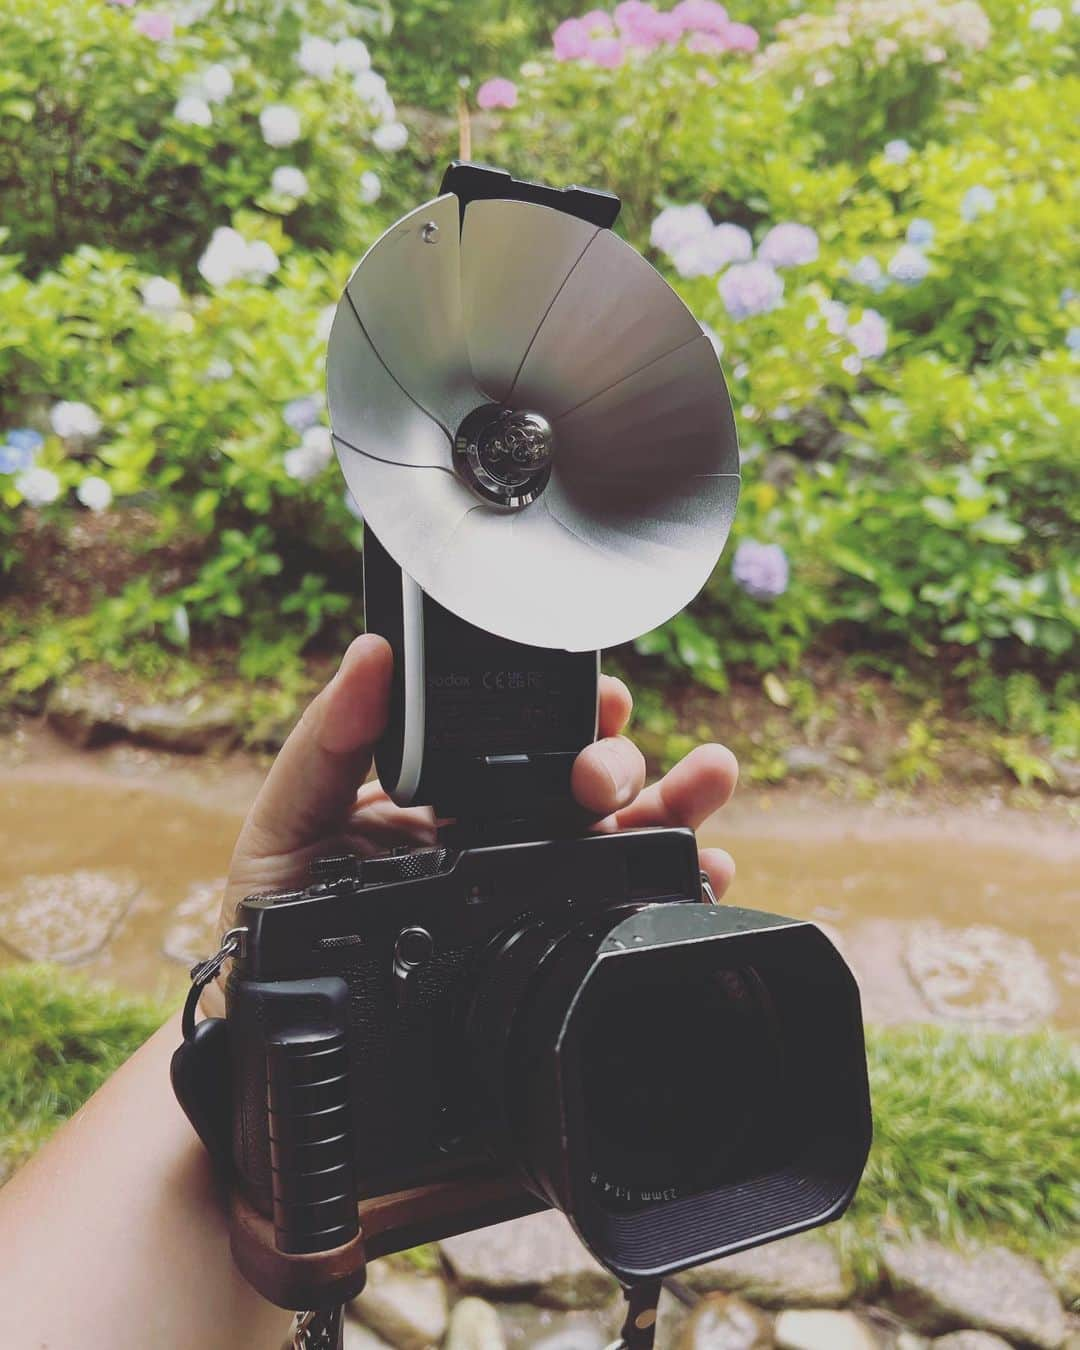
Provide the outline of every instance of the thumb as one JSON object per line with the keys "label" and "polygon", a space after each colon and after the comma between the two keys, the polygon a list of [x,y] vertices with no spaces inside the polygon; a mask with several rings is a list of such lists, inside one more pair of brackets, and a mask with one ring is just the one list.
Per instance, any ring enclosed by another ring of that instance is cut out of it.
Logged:
{"label": "thumb", "polygon": [[282,747],[247,816],[234,853],[234,863],[283,854],[307,847],[339,827],[355,802],[356,793],[370,769],[374,747],[386,724],[393,658],[387,641],[370,633],[353,640],[333,678],[314,699]]}

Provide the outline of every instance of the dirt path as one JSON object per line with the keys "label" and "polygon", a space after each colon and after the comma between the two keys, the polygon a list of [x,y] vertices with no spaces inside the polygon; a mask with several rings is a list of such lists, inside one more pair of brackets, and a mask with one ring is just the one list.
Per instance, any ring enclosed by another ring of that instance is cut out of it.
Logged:
{"label": "dirt path", "polygon": [[[1080,914],[1080,831],[1061,814],[1017,812],[996,804],[922,807],[894,802],[863,806],[837,803],[822,793],[746,789],[702,834],[734,852],[740,871],[730,899],[740,904],[814,919],[828,929],[857,970],[869,1019],[878,1021],[929,1020],[1019,1028],[1048,1023],[1080,1031],[1080,965],[1075,940]],[[152,993],[180,992],[188,963],[208,950],[215,897],[241,817],[261,779],[265,763],[243,754],[217,759],[174,756],[121,744],[98,752],[77,752],[44,731],[30,730],[0,743],[0,963],[29,958],[64,960],[94,976]]]}

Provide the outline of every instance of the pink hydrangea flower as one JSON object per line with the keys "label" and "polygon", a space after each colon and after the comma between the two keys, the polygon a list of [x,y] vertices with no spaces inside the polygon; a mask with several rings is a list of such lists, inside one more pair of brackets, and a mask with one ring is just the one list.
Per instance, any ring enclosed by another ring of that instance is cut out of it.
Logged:
{"label": "pink hydrangea flower", "polygon": [[171,39],[174,33],[174,22],[172,16],[160,11],[146,11],[138,14],[134,21],[134,29],[144,36],[155,41],[163,41]]}
{"label": "pink hydrangea flower", "polygon": [[659,11],[644,0],[626,0],[614,10],[615,23],[628,46],[651,50],[663,44],[673,45],[682,35],[682,26],[672,13]]}
{"label": "pink hydrangea flower", "polygon": [[696,31],[689,34],[686,40],[686,48],[693,53],[708,55],[725,53],[728,49],[725,39],[719,33]]}
{"label": "pink hydrangea flower", "polygon": [[728,15],[724,6],[715,0],[681,0],[671,11],[672,16],[679,24],[684,32],[709,33],[722,37],[728,25]]}
{"label": "pink hydrangea flower", "polygon": [[615,26],[611,15],[604,10],[594,10],[583,15],[581,21],[585,26],[590,35],[594,37],[614,34]]}
{"label": "pink hydrangea flower", "polygon": [[561,61],[581,59],[589,53],[591,42],[589,31],[582,19],[570,18],[559,24],[553,34],[553,48],[556,59]]}
{"label": "pink hydrangea flower", "polygon": [[477,104],[481,109],[488,110],[502,108],[511,109],[517,104],[518,94],[516,85],[508,79],[499,77],[490,79],[482,84],[477,91]]}
{"label": "pink hydrangea flower", "polygon": [[624,44],[620,39],[613,37],[600,37],[593,40],[588,51],[589,58],[598,66],[609,69],[613,69],[621,66],[624,56]]}
{"label": "pink hydrangea flower", "polygon": [[733,22],[727,25],[724,37],[730,51],[752,52],[756,50],[760,41],[758,32],[751,26],[743,23]]}

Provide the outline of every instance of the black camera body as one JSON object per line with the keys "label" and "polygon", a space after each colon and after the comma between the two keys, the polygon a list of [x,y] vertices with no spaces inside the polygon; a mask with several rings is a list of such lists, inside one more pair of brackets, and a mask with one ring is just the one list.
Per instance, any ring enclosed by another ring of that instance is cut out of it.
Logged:
{"label": "black camera body", "polygon": [[481,1202],[395,1236],[400,1247],[556,1205],[563,1209],[596,1257],[625,1282],[664,1273],[835,1217],[849,1201],[865,1161],[870,1129],[858,993],[844,962],[814,926],[710,903],[704,898],[692,832],[661,829],[410,853],[371,860],[329,859],[321,877],[303,890],[246,899],[238,917],[248,931],[227,988],[235,1097],[233,1155],[236,1176],[254,1208],[273,1218],[278,1250],[300,1254],[338,1248],[357,1234],[357,1202],[453,1180],[468,1183]]}

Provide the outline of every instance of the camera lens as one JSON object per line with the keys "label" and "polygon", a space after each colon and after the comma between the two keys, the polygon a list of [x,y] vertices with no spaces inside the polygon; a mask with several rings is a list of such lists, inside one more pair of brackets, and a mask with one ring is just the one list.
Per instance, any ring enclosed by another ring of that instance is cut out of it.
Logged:
{"label": "camera lens", "polygon": [[696,981],[655,978],[645,969],[632,985],[604,990],[599,981],[588,989],[582,1004],[579,1060],[588,1173],[599,1203],[611,1209],[629,1209],[675,1198],[752,1169],[774,1124],[770,1108],[782,1084],[782,1059],[770,998],[753,970],[717,970]]}
{"label": "camera lens", "polygon": [[[533,1193],[567,1213],[591,1251],[623,1279],[667,1273],[836,1216],[851,1197],[869,1147],[870,1121],[857,988],[841,957],[815,927],[716,904],[633,902],[579,918],[572,905],[524,922],[495,941],[477,974],[468,1022],[473,1096],[481,1103],[490,1156],[505,1159]],[[646,871],[635,866],[634,883],[645,886]]]}

